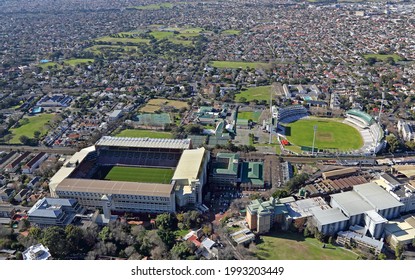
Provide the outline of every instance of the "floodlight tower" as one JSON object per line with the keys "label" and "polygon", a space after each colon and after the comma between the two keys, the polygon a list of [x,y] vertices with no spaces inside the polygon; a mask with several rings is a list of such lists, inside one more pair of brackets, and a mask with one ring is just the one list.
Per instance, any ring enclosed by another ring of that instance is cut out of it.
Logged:
{"label": "floodlight tower", "polygon": [[316,134],[317,130],[317,125],[314,125],[313,129],[314,131],[313,141],[312,150],[312,156],[314,156],[315,141]]}
{"label": "floodlight tower", "polygon": [[[382,97],[381,104],[379,112],[378,119],[379,128],[382,129],[381,124],[381,116],[383,108],[384,101],[385,97],[385,93],[383,91],[382,93]],[[378,145],[379,139],[379,135],[376,139],[375,143],[374,152],[374,156],[376,156],[376,149]]]}

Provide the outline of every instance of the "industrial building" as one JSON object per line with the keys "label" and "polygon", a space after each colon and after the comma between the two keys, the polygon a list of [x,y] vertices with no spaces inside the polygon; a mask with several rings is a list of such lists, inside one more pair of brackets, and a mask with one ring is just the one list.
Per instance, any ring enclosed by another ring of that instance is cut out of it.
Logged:
{"label": "industrial building", "polygon": [[353,191],[331,195],[330,206],[338,208],[349,218],[349,226],[359,225],[364,226],[373,237],[378,238],[382,236],[387,219],[392,219],[399,216],[403,204],[398,201],[387,192],[375,183],[368,183],[354,186]]}
{"label": "industrial building", "polygon": [[333,235],[340,231],[344,230],[347,226],[349,219],[342,213],[340,209],[336,208],[331,208],[327,209],[319,207],[309,208],[313,216],[312,216],[318,230],[320,232],[326,235]]}
{"label": "industrial building", "polygon": [[392,220],[388,222],[385,226],[385,240],[392,248],[396,248],[398,246],[405,246],[412,243],[414,239],[415,233],[415,215],[407,215],[398,219]]}

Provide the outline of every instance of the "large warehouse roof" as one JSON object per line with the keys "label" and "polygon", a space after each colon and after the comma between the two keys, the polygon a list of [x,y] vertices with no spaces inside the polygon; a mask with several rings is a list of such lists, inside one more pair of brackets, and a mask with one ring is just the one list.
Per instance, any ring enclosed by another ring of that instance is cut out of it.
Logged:
{"label": "large warehouse roof", "polygon": [[367,211],[372,210],[373,210],[373,208],[370,204],[363,200],[363,198],[359,196],[356,192],[352,191],[348,191],[350,192],[345,192],[331,195],[331,199],[335,200],[335,201],[344,212],[349,216],[353,216],[355,215],[362,214]]}
{"label": "large warehouse roof", "polygon": [[314,218],[322,225],[326,225],[349,220],[349,218],[344,215],[341,211],[341,210],[337,208],[323,209],[319,208],[321,207],[314,207],[309,210],[313,213]]}
{"label": "large warehouse roof", "polygon": [[101,180],[83,179],[65,179],[57,186],[56,191],[87,192],[91,193],[110,194],[140,195],[146,196],[150,196],[169,197],[173,190],[173,184],[160,184],[148,183],[132,182],[110,181]]}
{"label": "large warehouse roof", "polygon": [[200,149],[189,150],[185,150],[181,156],[180,160],[173,176],[172,180],[185,179],[197,179],[206,151],[205,148],[198,148]]}
{"label": "large warehouse roof", "polygon": [[379,210],[400,207],[404,205],[396,199],[384,189],[375,183],[367,183],[365,184],[357,185],[353,187],[354,191],[360,195],[374,207]]}
{"label": "large warehouse roof", "polygon": [[147,148],[163,148],[168,149],[166,148],[177,149],[189,149],[191,146],[191,139],[167,139],[145,138],[118,137],[107,136],[103,136],[101,139],[96,142],[95,146],[103,146],[124,147]]}

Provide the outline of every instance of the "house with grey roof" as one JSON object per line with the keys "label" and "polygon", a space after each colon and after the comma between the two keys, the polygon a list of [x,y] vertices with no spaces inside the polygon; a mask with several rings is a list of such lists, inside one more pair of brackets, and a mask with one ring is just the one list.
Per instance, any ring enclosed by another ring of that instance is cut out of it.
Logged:
{"label": "house with grey roof", "polygon": [[38,225],[39,227],[56,226],[66,226],[72,223],[74,219],[77,214],[83,214],[86,210],[74,199],[43,198],[36,203],[28,212],[28,220],[32,223]]}

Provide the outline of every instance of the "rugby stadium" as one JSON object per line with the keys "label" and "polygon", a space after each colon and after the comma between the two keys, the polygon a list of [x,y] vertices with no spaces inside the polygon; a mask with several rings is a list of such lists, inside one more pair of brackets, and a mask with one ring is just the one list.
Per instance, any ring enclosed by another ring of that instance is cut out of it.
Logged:
{"label": "rugby stadium", "polygon": [[189,205],[198,205],[202,203],[202,191],[207,179],[207,165],[209,161],[209,153],[204,148],[192,149],[191,139],[163,139],[116,137],[104,136],[93,146],[84,149],[74,154],[51,179],[49,184],[52,197],[77,199],[80,204],[85,207],[103,208],[108,207],[113,212],[118,213],[127,212],[152,213],[175,212],[177,207],[183,207]]}
{"label": "rugby stadium", "polygon": [[328,153],[366,155],[378,153],[385,145],[383,129],[373,117],[366,113],[359,110],[353,109],[346,112],[346,118],[338,119],[312,117],[308,115],[306,108],[301,105],[294,105],[281,108],[273,107],[273,117],[276,121],[277,125],[277,133],[281,143],[299,147],[302,153],[310,153],[314,143],[314,151],[323,154]]}

